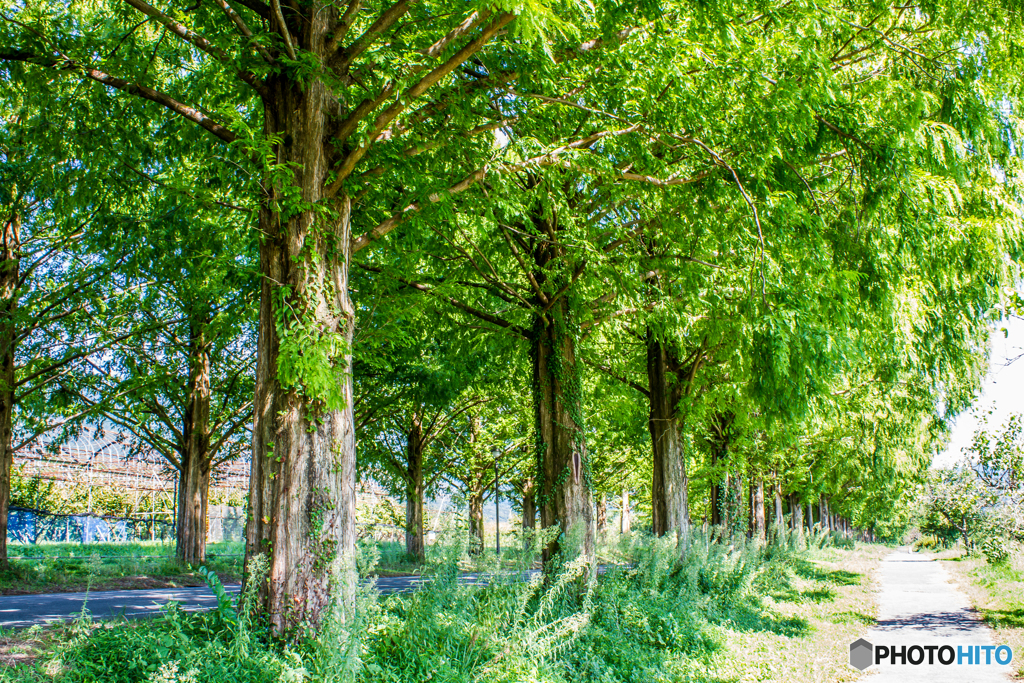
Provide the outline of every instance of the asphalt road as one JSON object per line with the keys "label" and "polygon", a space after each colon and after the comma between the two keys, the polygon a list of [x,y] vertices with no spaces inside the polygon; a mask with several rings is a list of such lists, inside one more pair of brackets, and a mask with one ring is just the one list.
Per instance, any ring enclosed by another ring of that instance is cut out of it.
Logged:
{"label": "asphalt road", "polygon": [[[57,621],[73,620],[80,615],[84,605],[94,619],[105,619],[121,617],[135,618],[158,615],[163,606],[172,601],[178,602],[186,612],[214,608],[218,604],[215,597],[207,586],[191,588],[102,591],[86,593],[61,593],[0,596],[0,628],[21,628]],[[378,578],[376,584],[378,590],[384,595],[415,590],[426,581],[418,576]],[[459,578],[460,583],[471,585],[485,585],[489,579],[486,575],[462,574]],[[238,593],[239,585],[230,585],[225,588],[231,594]]]}

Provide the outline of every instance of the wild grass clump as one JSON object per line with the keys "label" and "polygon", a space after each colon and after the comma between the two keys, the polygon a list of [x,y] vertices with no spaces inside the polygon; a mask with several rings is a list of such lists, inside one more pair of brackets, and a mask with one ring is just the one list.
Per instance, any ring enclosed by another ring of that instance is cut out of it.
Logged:
{"label": "wild grass clump", "polygon": [[[270,639],[253,617],[254,594],[248,589],[235,605],[224,595],[217,610],[189,615],[172,606],[158,619],[97,625],[86,622],[46,660],[31,671],[23,669],[18,680],[139,682],[262,681],[382,683],[433,682],[637,683],[662,680],[691,680],[724,646],[721,625],[742,624],[747,631],[769,622],[759,596],[789,582],[794,550],[785,534],[766,543],[694,531],[677,546],[675,539],[634,535],[618,541],[619,564],[596,567],[576,551],[573,536],[563,540],[563,553],[544,572],[528,570],[533,556],[549,540],[541,534],[527,552],[519,551],[521,570],[491,573],[486,586],[474,585],[458,573],[467,551],[465,543],[452,541],[432,546],[424,572],[425,586],[413,592],[380,598],[368,584],[361,589],[356,618],[346,623],[331,618],[317,637],[280,642]],[[360,569],[367,574],[380,553],[362,553]],[[206,574],[217,593],[216,574]]]}

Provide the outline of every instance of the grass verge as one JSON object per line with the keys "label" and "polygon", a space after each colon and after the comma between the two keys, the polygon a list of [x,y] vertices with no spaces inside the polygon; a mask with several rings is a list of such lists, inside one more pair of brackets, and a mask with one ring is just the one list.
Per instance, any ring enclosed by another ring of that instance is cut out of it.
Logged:
{"label": "grass verge", "polygon": [[172,606],[160,619],[101,623],[78,622],[36,644],[24,639],[17,647],[46,651],[33,662],[7,669],[5,681],[50,682],[216,681],[220,683],[264,681],[394,683],[429,680],[435,683],[659,683],[761,681],[846,681],[856,676],[845,664],[845,647],[874,621],[870,574],[885,549],[873,545],[850,550],[797,550],[792,538],[764,546],[739,538],[724,542],[696,533],[682,558],[672,541],[635,536],[620,540],[621,556],[628,561],[593,580],[590,566],[581,560],[565,562],[556,574],[527,581],[497,580],[484,588],[462,585],[456,580],[466,549],[457,545],[435,547],[423,573],[432,580],[415,593],[382,598],[364,589],[355,629],[326,625],[316,637],[271,641],[252,614],[252,595],[205,614],[185,614]]}
{"label": "grass verge", "polygon": [[[173,544],[150,543],[110,544],[61,544],[9,545],[10,570],[0,571],[0,593],[5,595],[98,590],[200,586],[205,581],[196,571],[197,567],[183,567],[176,562]],[[206,567],[216,572],[223,582],[236,582],[241,579],[243,545],[237,542],[208,544]]]}
{"label": "grass verge", "polygon": [[1014,679],[1024,680],[1024,637],[1024,569],[1019,555],[1006,562],[991,565],[982,557],[975,555],[965,555],[959,549],[940,553],[939,557],[960,589],[964,591],[984,621],[992,627],[995,644],[1010,646],[1014,653]]}

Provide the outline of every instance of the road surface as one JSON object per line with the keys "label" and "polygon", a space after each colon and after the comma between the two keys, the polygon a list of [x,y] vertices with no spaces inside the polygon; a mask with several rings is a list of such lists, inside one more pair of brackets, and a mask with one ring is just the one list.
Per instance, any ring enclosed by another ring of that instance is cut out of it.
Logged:
{"label": "road surface", "polygon": [[[92,618],[105,619],[123,616],[131,618],[157,615],[165,604],[172,601],[179,602],[184,610],[193,611],[217,607],[216,598],[207,586],[202,587],[136,590],[94,591],[90,593],[62,593],[0,596],[0,628],[23,628],[38,624],[76,619],[85,605]],[[377,589],[384,595],[414,590],[426,581],[418,576],[398,577],[382,577],[377,579]],[[487,575],[461,574],[458,581],[472,585],[482,585],[488,581]],[[239,590],[239,585],[228,585],[225,590],[233,594]]]}
{"label": "road surface", "polygon": [[[923,555],[902,550],[892,553],[883,560],[880,570],[879,619],[876,627],[865,635],[865,639],[874,645],[876,656],[878,645],[899,649],[904,646],[950,646],[956,654],[960,648],[974,659],[974,646],[992,646],[991,629],[981,621],[972,608],[966,595],[953,584],[947,571],[940,563]],[[985,651],[979,647],[982,664],[953,661],[951,665],[942,665],[937,659],[937,651],[933,650],[933,662],[930,666],[926,655],[919,665],[893,663],[891,656],[883,663],[872,666],[865,673],[871,674],[863,679],[865,683],[966,683],[1007,683],[1010,679],[1008,675],[1015,667],[984,663]],[[1024,657],[1023,651],[1014,655]]]}

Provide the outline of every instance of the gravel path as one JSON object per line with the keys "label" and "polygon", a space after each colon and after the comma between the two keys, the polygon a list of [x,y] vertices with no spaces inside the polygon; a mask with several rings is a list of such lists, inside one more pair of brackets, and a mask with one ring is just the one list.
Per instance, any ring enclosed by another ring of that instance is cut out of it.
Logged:
{"label": "gravel path", "polygon": [[[946,569],[938,562],[925,556],[905,551],[897,551],[887,556],[880,565],[879,624],[864,637],[876,647],[880,645],[902,647],[935,645],[974,650],[974,646],[993,646],[990,628],[981,621],[971,607],[967,596],[954,585]],[[984,683],[1009,681],[1013,665],[984,664],[985,651],[979,650],[983,665],[956,664],[942,665],[936,660],[929,666],[926,653],[920,665],[899,665],[887,660],[868,669],[870,677],[863,679],[870,683],[910,683],[919,681],[933,683]]]}

